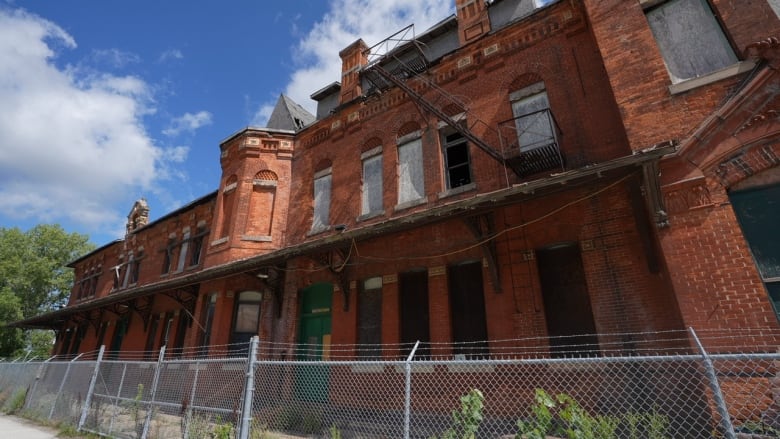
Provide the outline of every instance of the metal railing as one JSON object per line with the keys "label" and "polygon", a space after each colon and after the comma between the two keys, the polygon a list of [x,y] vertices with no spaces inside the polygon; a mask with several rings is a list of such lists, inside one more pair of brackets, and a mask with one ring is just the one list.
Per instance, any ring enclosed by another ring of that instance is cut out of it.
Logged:
{"label": "metal railing", "polygon": [[[183,352],[181,359],[166,359],[165,347],[158,352],[158,361],[137,361],[143,353],[112,361],[102,350],[66,360],[0,363],[0,405],[6,407],[24,397],[23,415],[63,423],[103,436],[125,438],[279,437],[410,438],[546,438],[711,438],[780,437],[780,331],[752,330],[690,332],[598,335],[599,352],[572,344],[570,352],[587,352],[587,356],[551,358],[549,345],[565,345],[545,338],[490,341],[490,354],[479,360],[451,355],[467,347],[445,343],[418,343],[413,346],[383,345],[383,359],[357,361],[354,354],[362,345],[331,345],[329,362],[292,360],[309,345],[253,342],[237,356],[199,358],[196,350]],[[425,344],[425,360],[415,359]]]}

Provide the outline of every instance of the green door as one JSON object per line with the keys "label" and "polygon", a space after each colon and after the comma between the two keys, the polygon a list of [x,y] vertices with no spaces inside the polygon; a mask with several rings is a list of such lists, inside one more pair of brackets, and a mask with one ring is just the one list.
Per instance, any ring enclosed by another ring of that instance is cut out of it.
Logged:
{"label": "green door", "polygon": [[[297,356],[297,360],[314,362],[330,360],[331,314],[331,310],[333,287],[328,283],[320,283],[311,286],[301,291],[301,307]],[[296,391],[297,397],[302,400],[316,402],[326,402],[328,398],[329,382],[329,373],[328,366],[321,364],[302,364],[297,368]]]}

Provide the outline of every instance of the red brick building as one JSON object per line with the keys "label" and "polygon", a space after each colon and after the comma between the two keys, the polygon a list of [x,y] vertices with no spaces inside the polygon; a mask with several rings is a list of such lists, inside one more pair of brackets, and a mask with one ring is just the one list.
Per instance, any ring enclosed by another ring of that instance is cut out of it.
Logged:
{"label": "red brick building", "polygon": [[[463,347],[425,348],[424,353],[448,355],[494,353],[509,340],[556,335],[545,348],[553,355],[595,350],[615,340],[628,353],[635,347],[630,337],[612,340],[610,334],[687,329],[777,328],[780,299],[780,245],[776,229],[780,215],[780,74],[780,21],[776,2],[711,0],[456,0],[457,12],[421,34],[408,27],[371,49],[360,39],[342,51],[342,78],[311,95],[319,103],[316,117],[282,96],[266,128],[241,129],[220,144],[222,175],[218,190],[150,223],[146,203],[139,200],[128,215],[127,235],[71,263],[77,278],[67,307],[17,324],[58,330],[56,353],[89,352],[104,343],[112,351],[152,351],[165,344],[174,354],[193,347],[245,343],[253,334],[270,343],[326,345],[313,355],[328,359],[330,345],[353,345],[343,356],[395,357],[415,342],[474,342]],[[265,354],[286,357],[291,351]]]}

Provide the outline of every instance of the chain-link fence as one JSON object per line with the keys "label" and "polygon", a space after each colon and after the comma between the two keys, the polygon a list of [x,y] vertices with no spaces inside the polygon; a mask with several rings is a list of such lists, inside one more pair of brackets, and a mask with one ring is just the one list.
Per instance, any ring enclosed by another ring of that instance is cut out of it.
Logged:
{"label": "chain-link fence", "polygon": [[[394,438],[780,438],[780,355],[777,351],[780,332],[754,331],[710,332],[698,335],[691,333],[617,334],[598,336],[599,350],[580,343],[581,338],[568,340],[530,339],[468,344],[385,345],[378,347],[347,345],[313,347],[297,344],[261,344],[256,339],[248,346],[211,347],[211,356],[197,350],[166,354],[164,347],[153,362],[148,353],[120,353],[125,357],[94,352],[64,361],[0,363],[0,404],[6,407],[21,396],[25,413],[31,417],[63,422],[100,435],[123,438],[293,438],[297,437]],[[358,352],[372,352],[381,359],[356,360]]]}

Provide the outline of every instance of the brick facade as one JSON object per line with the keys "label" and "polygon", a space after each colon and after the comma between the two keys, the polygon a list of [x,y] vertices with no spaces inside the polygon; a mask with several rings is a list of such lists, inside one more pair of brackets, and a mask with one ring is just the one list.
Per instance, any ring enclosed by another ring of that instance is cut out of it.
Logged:
{"label": "brick facade", "polygon": [[[121,348],[124,352],[160,348],[165,319],[172,319],[168,344],[184,351],[201,345],[224,346],[236,340],[237,300],[243,291],[261,292],[257,333],[263,341],[293,345],[300,341],[303,295],[312,285],[332,286],[330,344],[357,344],[362,281],[381,276],[381,341],[385,357],[400,355],[404,320],[402,274],[426,270],[430,342],[451,343],[460,328],[448,273],[463,264],[480,264],[485,327],[491,351],[497,352],[508,343],[526,349],[523,339],[558,334],[552,319],[560,310],[549,292],[556,287],[542,273],[556,272],[539,255],[564,249],[575,255],[560,282],[573,282],[585,294],[598,343],[633,353],[635,339],[611,335],[684,329],[777,328],[777,318],[728,198],[730,192],[746,185],[777,184],[778,149],[776,43],[780,22],[765,2],[752,2],[737,13],[727,0],[711,2],[741,65],[757,66],[683,91],[674,88],[640,2],[611,0],[558,1],[511,20],[490,19],[489,11],[502,5],[457,0],[457,23],[444,23],[438,31],[457,33],[458,47],[425,66],[424,73],[405,79],[405,85],[427,102],[442,102],[439,89],[459,98],[440,108],[428,108],[396,85],[375,94],[365,81],[366,44],[358,40],[340,53],[344,64],[336,108],[302,129],[246,128],[220,143],[222,175],[217,191],[153,222],[128,229],[125,239],[107,245],[72,263],[77,278],[68,308],[26,323],[60,330],[57,353],[92,350],[106,321],[103,343],[111,345],[119,320],[131,316]],[[519,136],[501,130],[514,127],[512,100],[542,82],[556,130],[555,139],[563,160],[555,167],[527,175],[518,173],[473,142],[468,143],[469,184],[450,188],[442,134],[448,117],[464,118],[470,132],[505,157]],[[420,142],[423,197],[399,204],[400,145]],[[381,211],[363,213],[363,158],[381,156]],[[330,178],[327,227],[314,228],[315,177],[327,171]],[[137,255],[142,255],[136,282],[123,282]],[[281,352],[262,347],[265,356],[292,357],[292,347]],[[64,334],[77,331],[86,324],[80,346]],[[444,344],[431,354],[453,355],[452,346]],[[196,246],[201,249],[197,262],[191,256]],[[671,140],[676,148],[657,146]]]}

